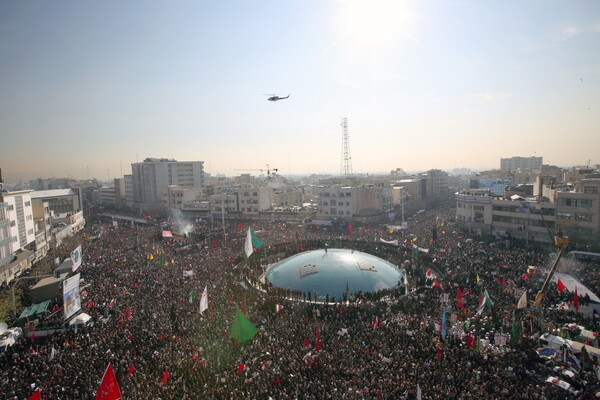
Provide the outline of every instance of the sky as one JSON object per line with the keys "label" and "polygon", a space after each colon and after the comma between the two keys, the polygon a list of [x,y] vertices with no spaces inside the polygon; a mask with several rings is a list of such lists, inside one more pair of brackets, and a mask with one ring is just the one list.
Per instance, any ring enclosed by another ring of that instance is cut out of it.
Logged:
{"label": "sky", "polygon": [[[562,166],[600,164],[600,1],[492,1],[358,0],[98,1],[0,1],[0,167],[7,183],[39,177],[112,178],[131,173],[130,164],[151,157],[165,157],[183,161],[204,161],[205,172],[232,176],[271,166],[283,174],[340,173],[342,166],[342,118],[347,118],[352,172],[357,173],[386,173],[398,167],[410,171],[462,168],[500,168],[500,157],[543,156],[545,164]],[[266,94],[290,95],[289,99],[270,103]]]}

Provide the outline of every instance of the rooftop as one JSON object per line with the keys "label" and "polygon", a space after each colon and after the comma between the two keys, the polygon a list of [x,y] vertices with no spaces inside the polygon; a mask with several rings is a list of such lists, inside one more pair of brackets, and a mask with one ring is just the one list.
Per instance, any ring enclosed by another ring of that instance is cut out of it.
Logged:
{"label": "rooftop", "polygon": [[78,193],[72,189],[52,189],[54,190],[49,190],[33,191],[31,194],[31,198],[34,199],[46,198],[55,197],[59,197],[77,195]]}

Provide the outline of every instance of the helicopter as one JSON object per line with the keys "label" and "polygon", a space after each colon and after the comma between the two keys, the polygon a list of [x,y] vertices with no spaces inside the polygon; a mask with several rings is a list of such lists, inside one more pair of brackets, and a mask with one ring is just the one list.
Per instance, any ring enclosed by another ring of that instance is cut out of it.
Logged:
{"label": "helicopter", "polygon": [[274,102],[285,99],[288,99],[290,95],[289,94],[285,97],[281,97],[277,95],[273,94],[266,94],[264,95],[271,96],[266,100]]}

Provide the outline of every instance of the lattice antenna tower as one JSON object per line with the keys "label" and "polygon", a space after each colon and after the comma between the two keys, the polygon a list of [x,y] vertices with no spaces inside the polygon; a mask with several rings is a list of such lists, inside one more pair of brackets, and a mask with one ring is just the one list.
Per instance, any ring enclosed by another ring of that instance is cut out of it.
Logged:
{"label": "lattice antenna tower", "polygon": [[345,176],[352,175],[352,167],[349,142],[348,123],[348,118],[343,118],[341,123],[342,129],[342,145],[341,168],[341,175]]}

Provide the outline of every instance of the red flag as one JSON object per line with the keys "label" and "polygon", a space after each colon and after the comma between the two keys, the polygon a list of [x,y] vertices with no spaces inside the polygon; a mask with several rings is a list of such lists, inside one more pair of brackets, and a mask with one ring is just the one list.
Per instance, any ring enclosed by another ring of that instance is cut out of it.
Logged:
{"label": "red flag", "polygon": [[237,367],[237,372],[238,374],[244,371],[245,367],[245,364],[239,364],[238,369]]}
{"label": "red flag", "polygon": [[476,341],[474,337],[473,337],[470,332],[467,337],[466,346],[470,348],[475,348],[476,346]]}
{"label": "red flag", "polygon": [[459,287],[457,289],[456,300],[458,309],[459,308],[464,309],[465,307],[463,299],[463,297],[464,293],[466,292]]}
{"label": "red flag", "polygon": [[116,400],[121,399],[122,395],[113,369],[111,364],[109,363],[106,369],[95,398],[95,400]]}
{"label": "red flag", "polygon": [[131,364],[128,371],[127,375],[131,375],[135,370],[135,368],[133,364]]}
{"label": "red flag", "polygon": [[163,374],[162,378],[160,382],[161,384],[166,383],[169,378],[169,374],[168,370],[165,370]]}
{"label": "red flag", "polygon": [[237,226],[238,229],[242,229],[243,228],[243,224],[241,223],[240,222]]}
{"label": "red flag", "polygon": [[304,347],[308,346],[310,343],[308,339],[304,339],[303,344]]}
{"label": "red flag", "polygon": [[40,389],[38,388],[29,398],[28,400],[42,400],[41,393]]}
{"label": "red flag", "polygon": [[440,285],[440,282],[436,279],[434,279],[433,284],[432,282],[431,288],[434,288]]}
{"label": "red flag", "polygon": [[528,274],[526,273],[522,275],[522,278],[526,280],[530,280],[530,278]]}
{"label": "red flag", "polygon": [[354,229],[351,223],[350,225],[349,223],[348,228],[348,233],[350,234],[352,233]]}
{"label": "red flag", "polygon": [[316,323],[315,341],[315,351],[319,351],[321,349],[320,336],[320,331],[318,323],[317,325]]}
{"label": "red flag", "polygon": [[379,326],[379,321],[378,316],[375,316],[374,324],[373,326],[373,330],[377,330]]}
{"label": "red flag", "polygon": [[442,357],[442,349],[440,348],[439,347],[436,354],[436,358],[441,359]]}
{"label": "red flag", "polygon": [[246,303],[246,299],[245,295],[242,295],[242,305],[241,310],[243,315],[247,315]]}
{"label": "red flag", "polygon": [[574,306],[576,310],[577,312],[579,308],[579,300],[578,295],[577,286],[575,286],[574,301]]}
{"label": "red flag", "polygon": [[566,287],[559,278],[557,281],[557,287],[558,291],[562,293],[566,288]]}

